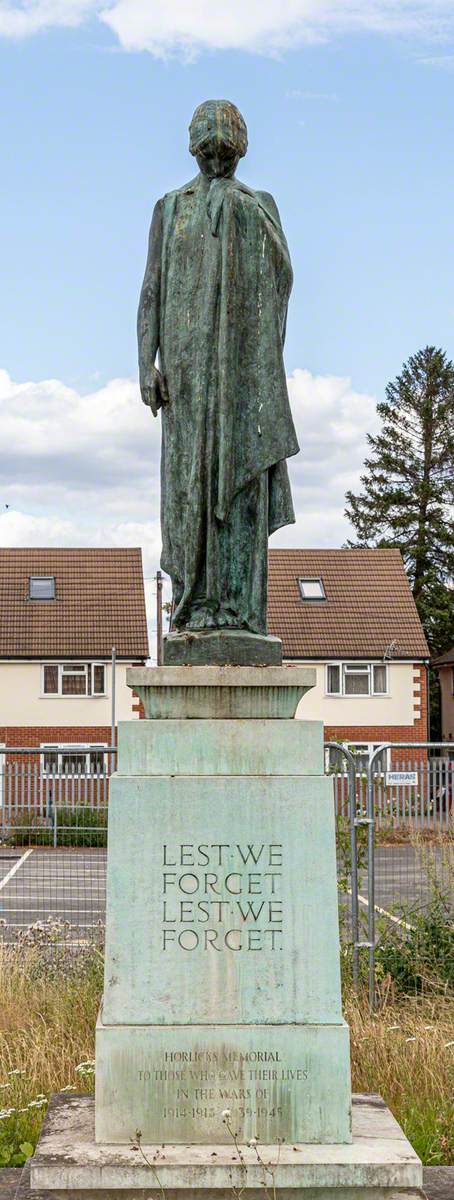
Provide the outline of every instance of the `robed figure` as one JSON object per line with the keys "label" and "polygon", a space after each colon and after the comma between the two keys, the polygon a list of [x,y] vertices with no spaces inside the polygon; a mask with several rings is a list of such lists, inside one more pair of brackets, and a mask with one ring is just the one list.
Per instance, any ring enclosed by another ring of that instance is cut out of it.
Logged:
{"label": "robed figure", "polygon": [[276,205],[270,194],[248,188],[235,177],[236,165],[247,149],[247,128],[237,108],[227,101],[210,101],[197,108],[190,126],[190,149],[201,170],[194,180],[157,201],[151,226],[148,258],[138,314],[140,380],[142,397],[155,414],[162,407],[161,514],[163,548],[160,566],[171,576],[174,602],[173,625],[177,631],[233,629],[266,635],[268,535],[295,520],[285,459],[299,451],[289,403],[283,359],[287,307],[292,281],[290,258]]}

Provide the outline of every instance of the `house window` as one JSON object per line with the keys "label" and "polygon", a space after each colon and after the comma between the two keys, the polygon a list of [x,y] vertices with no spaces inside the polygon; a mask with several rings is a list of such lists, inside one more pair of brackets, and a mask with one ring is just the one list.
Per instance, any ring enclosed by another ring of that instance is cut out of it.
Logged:
{"label": "house window", "polygon": [[326,690],[328,695],[339,696],[378,696],[387,694],[388,682],[387,665],[382,663],[367,663],[346,662],[340,663],[327,664],[326,677]]}
{"label": "house window", "polygon": [[[350,743],[346,746],[354,756],[357,773],[366,773],[369,765],[370,759],[374,751],[378,749],[379,744],[365,743]],[[376,774],[385,773],[388,754],[386,749],[374,759],[373,772]]]}
{"label": "house window", "polygon": [[57,664],[45,664],[43,668],[43,688],[44,694],[58,694],[59,686],[59,669]]}
{"label": "house window", "polygon": [[322,600],[326,599],[326,595],[323,583],[322,577],[316,577],[312,578],[299,578],[299,587],[302,600]]}
{"label": "house window", "polygon": [[332,771],[338,773],[346,772],[348,768],[347,760],[341,749],[335,746],[326,745],[325,750],[325,767],[326,771]]}
{"label": "house window", "polygon": [[63,664],[61,671],[61,693],[63,696],[68,695],[85,695],[89,694],[89,669],[87,665],[81,664]]}
{"label": "house window", "polygon": [[338,695],[341,693],[341,668],[340,664],[329,664],[327,670],[327,690],[329,694]]}
{"label": "house window", "polygon": [[43,664],[42,675],[42,690],[44,695],[49,696],[79,697],[84,696],[98,696],[105,695],[105,664],[99,663],[71,663],[55,664]]}
{"label": "house window", "polygon": [[38,601],[43,600],[54,600],[56,595],[55,588],[55,577],[51,576],[29,576],[29,599]]}
{"label": "house window", "polygon": [[[378,747],[379,743],[372,743],[360,742],[358,743],[344,743],[345,747],[351,752],[354,758],[357,774],[366,774],[371,755]],[[328,744],[326,748],[326,769],[338,773],[348,773],[348,760],[341,750]],[[374,761],[374,773],[383,773],[386,768],[388,750],[384,750]]]}
{"label": "house window", "polygon": [[107,774],[107,757],[104,751],[104,744],[95,745],[90,747],[78,743],[62,751],[58,744],[42,745],[45,752],[42,757],[42,774],[47,777],[57,777],[98,776]]}
{"label": "house window", "polygon": [[374,695],[386,694],[387,690],[387,668],[385,664],[372,664],[372,690]]}

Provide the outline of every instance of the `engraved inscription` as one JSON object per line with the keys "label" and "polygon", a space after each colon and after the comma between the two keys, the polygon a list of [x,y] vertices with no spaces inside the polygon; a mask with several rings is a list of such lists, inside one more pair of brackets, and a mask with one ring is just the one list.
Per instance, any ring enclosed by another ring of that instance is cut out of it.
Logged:
{"label": "engraved inscription", "polygon": [[160,1112],[162,1119],[187,1121],[216,1118],[226,1105],[231,1106],[238,1116],[266,1120],[280,1117],[282,1113],[280,1090],[287,1085],[304,1085],[308,1077],[308,1068],[291,1066],[283,1062],[279,1050],[251,1050],[243,1052],[227,1049],[221,1050],[176,1050],[164,1052],[160,1063],[138,1070],[138,1082],[151,1088],[154,1097],[162,1093]]}
{"label": "engraved inscription", "polygon": [[167,842],[163,847],[162,902],[162,949],[177,947],[183,951],[205,950],[238,952],[277,951],[283,948],[283,904],[282,899],[283,851],[281,843],[178,844],[173,846]]}

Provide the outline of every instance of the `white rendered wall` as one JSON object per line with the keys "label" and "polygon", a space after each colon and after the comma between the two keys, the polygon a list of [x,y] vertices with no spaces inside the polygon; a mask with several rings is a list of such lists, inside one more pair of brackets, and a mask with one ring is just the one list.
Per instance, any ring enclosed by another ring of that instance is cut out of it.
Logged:
{"label": "white rendered wall", "polygon": [[[51,697],[42,695],[42,668],[39,662],[10,662],[0,661],[0,726],[110,726],[111,722],[111,664],[106,664],[106,695],[101,697]],[[120,662],[116,668],[116,721],[133,719],[137,714],[132,711],[134,700],[131,689],[126,685],[126,668],[133,664]]]}
{"label": "white rendered wall", "polygon": [[420,705],[418,700],[413,694],[417,689],[414,679],[416,672],[412,663],[388,663],[388,695],[379,697],[367,696],[341,696],[335,697],[326,695],[326,667],[324,663],[308,662],[298,661],[295,665],[315,668],[317,675],[317,685],[309,691],[299,704],[296,716],[301,719],[322,720],[326,726],[391,726],[412,725],[416,717],[420,715]]}

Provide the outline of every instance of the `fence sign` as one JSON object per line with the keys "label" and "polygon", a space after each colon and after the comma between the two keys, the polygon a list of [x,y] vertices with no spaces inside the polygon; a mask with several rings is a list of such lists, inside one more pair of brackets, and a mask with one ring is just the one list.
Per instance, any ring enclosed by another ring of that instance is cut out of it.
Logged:
{"label": "fence sign", "polygon": [[386,771],[386,785],[391,785],[418,786],[418,771],[412,770],[395,770],[395,771]]}

